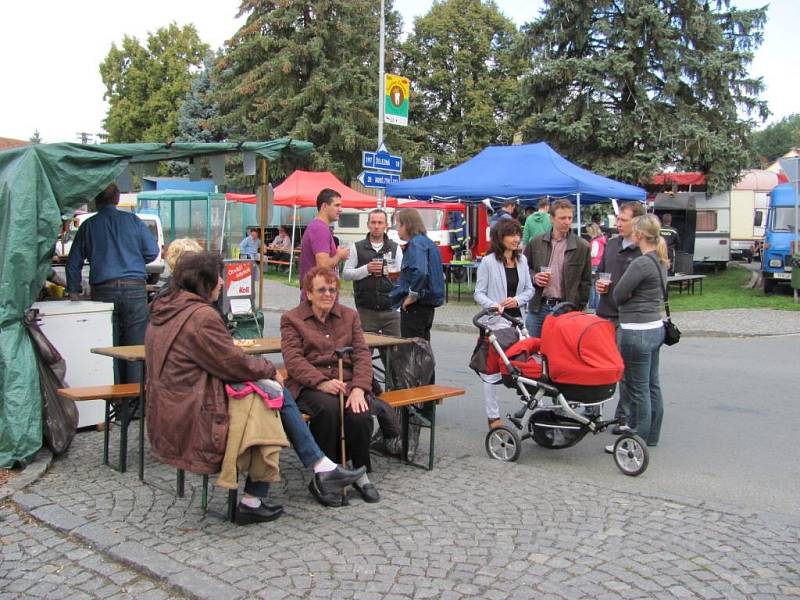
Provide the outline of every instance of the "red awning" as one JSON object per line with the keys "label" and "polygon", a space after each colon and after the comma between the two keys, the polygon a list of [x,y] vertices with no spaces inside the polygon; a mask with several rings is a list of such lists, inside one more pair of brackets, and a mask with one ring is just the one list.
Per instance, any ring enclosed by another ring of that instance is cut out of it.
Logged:
{"label": "red awning", "polygon": [[[341,195],[343,208],[359,208],[364,209],[375,208],[377,204],[377,197],[355,191],[343,183],[330,172],[309,172],[296,170],[283,182],[274,189],[274,205],[281,206],[316,207],[316,198],[321,190],[327,188],[335,190]],[[249,203],[255,203],[257,197],[253,194],[239,194],[227,193],[226,198],[230,201],[235,201]],[[396,200],[391,198],[385,203],[389,206],[396,206]]]}
{"label": "red awning", "polygon": [[673,184],[680,186],[701,186],[706,185],[706,178],[702,172],[676,172],[672,173],[659,173],[651,177],[650,184],[657,185],[669,186]]}

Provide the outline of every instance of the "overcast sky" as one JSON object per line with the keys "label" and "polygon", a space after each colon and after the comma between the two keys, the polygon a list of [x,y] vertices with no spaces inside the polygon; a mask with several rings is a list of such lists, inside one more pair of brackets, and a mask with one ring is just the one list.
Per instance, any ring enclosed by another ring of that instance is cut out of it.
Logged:
{"label": "overcast sky", "polygon": [[[76,141],[78,132],[100,133],[107,106],[103,99],[104,90],[98,67],[115,41],[119,47],[124,33],[144,41],[148,33],[175,21],[180,25],[194,23],[202,39],[214,48],[220,47],[242,24],[235,17],[239,4],[238,0],[141,0],[130,2],[41,0],[37,2],[11,1],[3,2],[0,13],[0,72],[4,85],[0,107],[0,136],[27,140],[37,128],[45,142]],[[800,0],[772,0],[764,42],[752,65],[752,75],[763,77],[767,88],[764,95],[773,113],[772,121],[800,110],[796,94],[800,85],[800,62],[792,57],[800,18]],[[538,0],[496,0],[501,11],[520,25],[535,18],[542,3]],[[411,29],[414,17],[424,15],[432,4],[431,0],[395,0],[395,7],[403,16],[406,33]],[[748,8],[766,4],[765,0],[733,0],[735,5]]]}

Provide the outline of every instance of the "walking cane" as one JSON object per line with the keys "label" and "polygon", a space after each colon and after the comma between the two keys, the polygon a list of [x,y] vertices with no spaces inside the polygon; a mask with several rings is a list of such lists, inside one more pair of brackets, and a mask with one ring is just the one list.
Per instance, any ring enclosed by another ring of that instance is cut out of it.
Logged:
{"label": "walking cane", "polygon": [[[340,390],[339,397],[340,435],[340,445],[341,465],[342,469],[346,469],[346,445],[344,425],[344,406],[345,408],[344,392]],[[338,358],[339,381],[343,381],[344,376],[343,371],[343,360],[344,356],[353,353],[353,347],[349,347],[336,348],[335,353]],[[342,487],[342,505],[347,505],[347,496],[346,487]]]}

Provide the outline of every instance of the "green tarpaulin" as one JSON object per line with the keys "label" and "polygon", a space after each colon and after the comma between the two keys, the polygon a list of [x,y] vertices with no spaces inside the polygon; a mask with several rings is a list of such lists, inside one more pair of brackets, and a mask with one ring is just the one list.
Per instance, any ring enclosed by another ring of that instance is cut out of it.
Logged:
{"label": "green tarpaulin", "polygon": [[31,457],[42,445],[41,398],[33,347],[22,325],[25,310],[34,302],[49,272],[54,246],[61,223],[61,214],[88,202],[118,177],[129,164],[181,159],[241,152],[250,152],[271,161],[286,157],[302,157],[314,148],[311,143],[283,138],[267,142],[158,144],[154,143],[85,145],[64,143],[33,145],[0,152],[0,466],[7,467]]}

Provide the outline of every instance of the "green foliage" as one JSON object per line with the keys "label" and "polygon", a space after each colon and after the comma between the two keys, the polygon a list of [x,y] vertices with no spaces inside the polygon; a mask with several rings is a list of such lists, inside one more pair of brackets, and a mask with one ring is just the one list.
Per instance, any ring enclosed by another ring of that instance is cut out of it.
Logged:
{"label": "green foliage", "polygon": [[764,166],[768,165],[778,158],[782,157],[789,149],[800,147],[800,114],[792,114],[752,135],[752,145]]}
{"label": "green foliage", "polygon": [[110,142],[162,142],[174,139],[178,132],[178,111],[190,88],[193,72],[202,66],[204,57],[209,49],[200,39],[193,25],[187,25],[181,28],[172,22],[168,27],[161,28],[149,35],[145,47],[134,37],[124,35],[121,49],[114,44],[99,69],[106,91],[103,97],[109,101],[109,109],[104,124]]}
{"label": "green foliage", "polygon": [[29,139],[30,143],[33,144],[38,144],[42,143],[42,139],[40,135],[40,133],[37,128]]}
{"label": "green foliage", "polygon": [[746,76],[754,51],[761,43],[767,9],[737,10],[726,0],[549,0],[541,19],[522,28],[531,69],[522,82],[515,112],[526,140],[545,140],[574,161],[612,177],[631,182],[643,180],[668,166],[705,172],[712,191],[728,187],[752,161],[748,136],[754,122],[738,117],[739,108],[762,120],[769,114],[765,102],[758,98],[763,82]]}
{"label": "green foliage", "polygon": [[177,141],[186,142],[215,142],[224,141],[226,137],[225,132],[218,129],[213,128],[211,120],[219,114],[219,108],[213,99],[213,88],[211,74],[214,67],[215,58],[213,53],[209,51],[203,62],[203,69],[196,73],[192,79],[190,89],[178,112],[178,132]]}
{"label": "green foliage", "polygon": [[[230,138],[258,140],[287,136],[313,142],[316,147],[305,166],[317,170],[331,170],[347,182],[361,170],[361,151],[377,145],[379,22],[380,4],[369,0],[323,0],[315,1],[289,0],[279,3],[267,0],[242,0],[239,16],[247,15],[246,23],[231,37],[215,71],[217,87],[214,97],[219,104],[220,116],[211,122],[228,131]],[[392,41],[399,38],[400,18],[387,1],[387,55],[391,57]],[[288,166],[279,165],[270,172],[289,170]]]}
{"label": "green foliage", "polygon": [[514,133],[509,122],[509,110],[517,88],[517,79],[523,71],[524,63],[512,50],[519,41],[519,33],[513,22],[501,14],[494,2],[477,0],[444,0],[435,3],[427,14],[415,20],[414,32],[401,47],[403,74],[411,79],[410,120],[414,126],[408,136],[418,144],[407,158],[407,163],[424,154],[434,155],[438,167],[455,165],[471,157],[490,144],[511,144]]}

